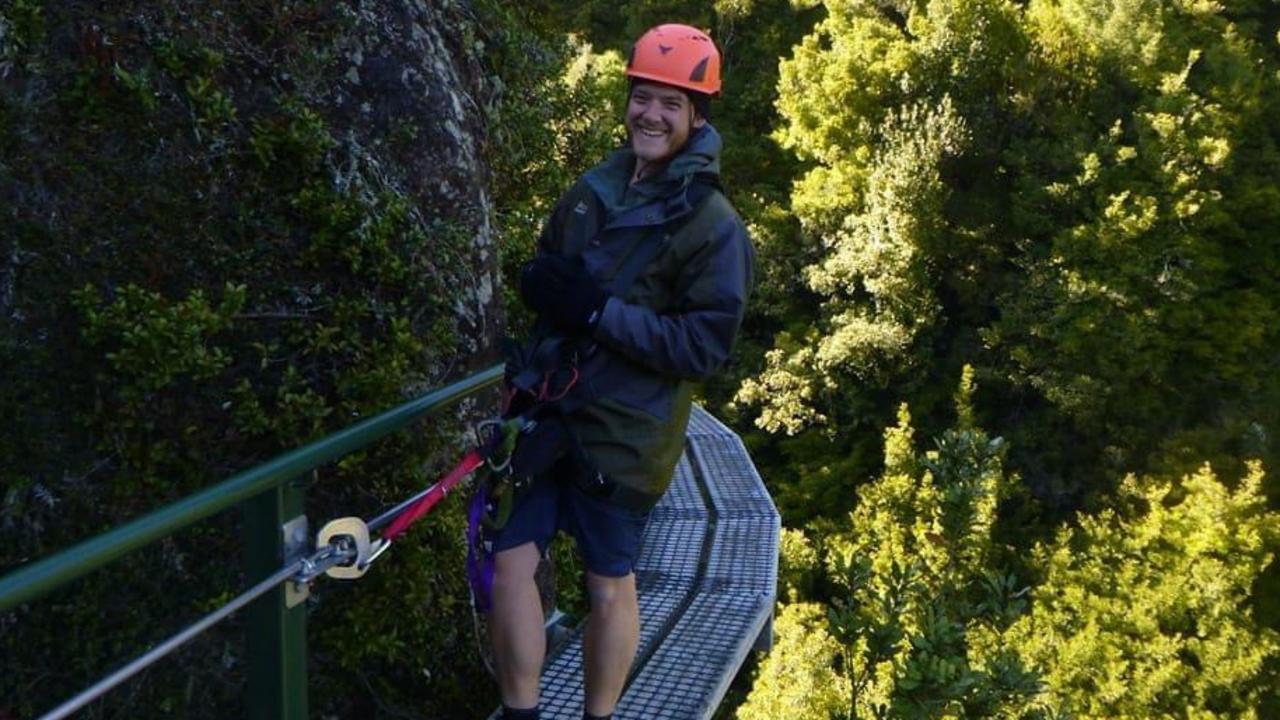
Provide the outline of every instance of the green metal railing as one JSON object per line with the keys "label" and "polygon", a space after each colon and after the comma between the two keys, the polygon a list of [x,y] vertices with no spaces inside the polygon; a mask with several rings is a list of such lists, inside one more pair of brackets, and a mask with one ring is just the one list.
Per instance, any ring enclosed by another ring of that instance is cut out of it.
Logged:
{"label": "green metal railing", "polygon": [[[41,560],[26,565],[0,579],[0,613],[37,598],[154,541],[230,507],[241,504],[244,511],[243,535],[247,579],[251,585],[279,574],[296,538],[297,519],[305,520],[303,484],[299,481],[306,473],[395,432],[426,415],[499,382],[503,368],[499,364],[236,475],[220,483]],[[249,711],[251,718],[301,720],[307,717],[306,636],[305,605],[288,606],[284,582],[246,606]]]}

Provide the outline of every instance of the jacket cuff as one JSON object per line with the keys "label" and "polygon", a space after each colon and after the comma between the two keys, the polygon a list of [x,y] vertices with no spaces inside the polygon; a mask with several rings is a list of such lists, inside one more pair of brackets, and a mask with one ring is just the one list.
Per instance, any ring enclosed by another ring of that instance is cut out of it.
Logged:
{"label": "jacket cuff", "polygon": [[607,328],[616,326],[622,309],[622,301],[615,296],[609,295],[606,301],[598,312],[598,316],[591,328],[591,336],[593,340],[610,339],[612,335]]}

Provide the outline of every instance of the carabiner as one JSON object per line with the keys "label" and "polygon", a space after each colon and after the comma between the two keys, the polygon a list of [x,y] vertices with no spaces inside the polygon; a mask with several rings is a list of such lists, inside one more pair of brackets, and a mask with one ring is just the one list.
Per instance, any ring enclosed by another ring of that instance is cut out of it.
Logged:
{"label": "carabiner", "polygon": [[358,565],[362,571],[366,570],[375,561],[391,547],[392,541],[380,538],[372,544],[369,557]]}

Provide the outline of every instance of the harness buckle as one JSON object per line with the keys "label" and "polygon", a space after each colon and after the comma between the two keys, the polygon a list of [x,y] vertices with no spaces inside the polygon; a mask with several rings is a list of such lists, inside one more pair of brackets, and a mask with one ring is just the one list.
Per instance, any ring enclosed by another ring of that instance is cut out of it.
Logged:
{"label": "harness buckle", "polygon": [[477,446],[492,472],[501,473],[509,468],[516,444],[517,436],[536,425],[536,421],[520,416],[508,419],[487,419],[476,424],[474,428],[477,440]]}

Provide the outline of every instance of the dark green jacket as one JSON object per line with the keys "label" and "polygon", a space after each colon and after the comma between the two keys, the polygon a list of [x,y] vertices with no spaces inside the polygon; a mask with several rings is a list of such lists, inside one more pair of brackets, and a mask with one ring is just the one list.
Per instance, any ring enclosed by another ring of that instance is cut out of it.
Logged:
{"label": "dark green jacket", "polygon": [[683,151],[656,177],[629,187],[634,158],[625,147],[582,177],[556,205],[540,239],[540,251],[582,255],[589,272],[606,287],[639,242],[664,244],[624,295],[607,300],[581,367],[584,380],[599,399],[569,416],[571,426],[601,470],[617,482],[650,495],[655,503],[668,485],[682,449],[695,384],[725,365],[743,317],[752,275],[753,253],[744,224],[722,193],[714,191],[694,209],[688,198],[695,175],[718,176],[719,136],[709,124],[694,133]]}

